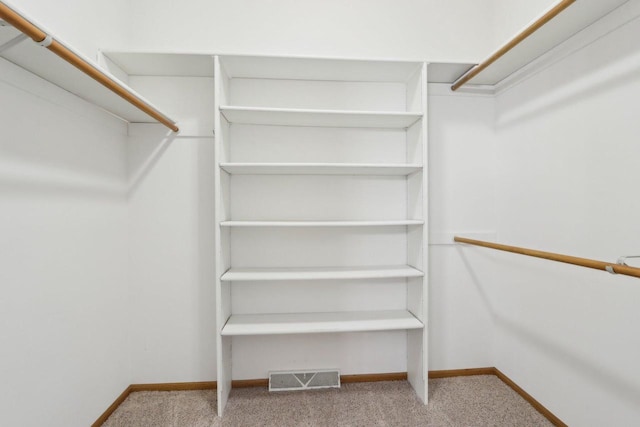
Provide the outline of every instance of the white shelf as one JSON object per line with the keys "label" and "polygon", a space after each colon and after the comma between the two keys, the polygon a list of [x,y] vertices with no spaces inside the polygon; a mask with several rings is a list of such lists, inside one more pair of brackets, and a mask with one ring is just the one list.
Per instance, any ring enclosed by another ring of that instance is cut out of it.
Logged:
{"label": "white shelf", "polygon": [[255,335],[296,334],[349,332],[422,329],[424,325],[407,310],[391,310],[386,311],[316,313],[272,314],[256,314],[232,315],[222,329],[222,336]]}
{"label": "white shelf", "polygon": [[221,276],[221,280],[226,281],[263,281],[286,280],[337,280],[360,279],[398,278],[419,277],[423,277],[424,273],[417,269],[407,265],[399,266],[373,266],[351,267],[326,267],[304,268],[231,268]]}
{"label": "white shelf", "polygon": [[[470,80],[467,84],[474,85],[495,85],[507,77],[569,38],[618,7],[627,2],[627,0],[593,0],[591,1],[577,1],[569,6],[548,22]],[[548,8],[550,9],[560,2],[556,1]]]}
{"label": "white shelf", "polygon": [[405,176],[418,171],[422,170],[422,166],[414,164],[374,164],[336,163],[221,163],[220,167],[227,172],[231,174],[246,175],[388,175]]}
{"label": "white shelf", "polygon": [[[286,79],[326,81],[385,82],[405,82],[421,67],[421,62],[409,61],[360,60],[338,59],[329,58],[325,59],[296,57],[270,57],[255,55],[225,55],[222,61],[229,78]],[[143,76],[174,76],[213,77],[213,53],[178,53],[139,51],[121,51],[103,50],[98,53],[107,58],[128,75]],[[475,64],[464,63],[429,63],[428,83],[450,83]]]}
{"label": "white shelf", "polygon": [[220,110],[226,119],[231,123],[267,125],[300,126],[333,127],[391,128],[405,129],[415,123],[424,116],[421,112],[354,111],[309,109],[268,108],[231,106],[220,106]]}
{"label": "white shelf", "polygon": [[224,221],[220,222],[220,227],[356,227],[389,226],[423,225],[425,221],[419,220],[411,220],[369,221],[236,221]]}
{"label": "white shelf", "polygon": [[[156,120],[92,78],[47,49],[38,45],[30,39],[26,39],[0,52],[0,57],[5,59],[30,72],[129,122],[157,123]],[[111,75],[92,60],[81,54],[55,36],[54,38],[85,61],[104,73],[123,88],[127,92],[140,99],[154,109],[158,109],[122,82]],[[9,26],[0,26],[0,45],[21,34],[19,31]]]}

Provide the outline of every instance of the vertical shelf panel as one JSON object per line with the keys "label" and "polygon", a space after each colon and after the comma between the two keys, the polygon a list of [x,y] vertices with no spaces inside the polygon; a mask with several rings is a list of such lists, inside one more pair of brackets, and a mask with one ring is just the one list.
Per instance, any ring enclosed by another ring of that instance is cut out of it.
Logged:
{"label": "vertical shelf panel", "polygon": [[[216,293],[216,329],[217,385],[218,416],[222,416],[231,390],[232,375],[231,370],[231,338],[222,336],[223,328],[231,314],[230,291],[230,284],[220,280],[221,274],[230,268],[230,256],[228,248],[230,236],[229,230],[216,226],[215,231],[216,279],[215,283]],[[225,129],[227,125],[219,110],[220,103],[226,98],[224,71],[221,65],[219,56],[214,56],[214,73],[215,79],[214,98],[215,168],[214,174],[215,184],[215,219],[217,223],[228,218],[229,210],[228,196],[229,190],[229,177],[218,165],[226,158],[225,151],[225,136],[229,135]]]}
{"label": "vertical shelf panel", "polygon": [[408,331],[407,342],[407,359],[408,379],[420,399],[426,404],[428,400],[428,278],[428,208],[427,204],[428,196],[428,152],[427,139],[428,135],[427,104],[427,64],[424,63],[419,73],[408,87],[407,91],[414,90],[413,94],[408,93],[407,102],[419,103],[425,116],[421,122],[417,123],[407,131],[407,161],[419,161],[425,166],[422,172],[410,176],[407,180],[407,190],[410,200],[407,206],[407,218],[420,218],[425,224],[421,229],[408,229],[407,263],[425,273],[424,277],[416,278],[408,278],[407,283],[407,294],[408,310],[425,325],[421,331],[414,330]]}

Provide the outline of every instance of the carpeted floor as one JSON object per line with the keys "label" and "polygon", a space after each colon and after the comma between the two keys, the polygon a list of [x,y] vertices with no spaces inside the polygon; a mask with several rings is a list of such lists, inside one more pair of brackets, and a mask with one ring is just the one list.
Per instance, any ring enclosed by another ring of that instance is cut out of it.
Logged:
{"label": "carpeted floor", "polygon": [[270,393],[264,388],[233,389],[222,420],[216,416],[216,390],[168,392],[133,392],[102,427],[150,427],[289,426],[339,426],[343,427],[372,426],[552,426],[543,416],[494,375],[429,380],[429,403],[426,407],[418,401],[410,385],[405,381],[345,384],[340,389]]}

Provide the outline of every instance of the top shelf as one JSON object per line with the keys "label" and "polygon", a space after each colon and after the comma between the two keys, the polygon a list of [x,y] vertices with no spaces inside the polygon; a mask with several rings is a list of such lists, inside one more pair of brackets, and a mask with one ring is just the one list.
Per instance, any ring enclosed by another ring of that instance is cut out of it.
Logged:
{"label": "top shelf", "polygon": [[[255,55],[221,55],[221,61],[228,78],[287,79],[301,80],[377,82],[407,82],[420,68],[423,62],[413,61],[397,61],[291,57],[271,57]],[[193,54],[145,52],[104,51],[100,52],[128,75],[174,75],[206,77],[213,77],[213,63],[212,56],[216,54]]]}
{"label": "top shelf", "polygon": [[[407,82],[419,68],[423,62],[416,61],[352,60],[327,58],[265,57],[254,55],[223,55],[221,59],[229,78],[293,79],[300,80],[372,82]],[[101,51],[102,64],[108,68],[115,66],[113,72],[120,72],[130,76],[168,76],[213,77],[213,54],[197,53],[174,53],[131,51]],[[450,83],[474,65],[469,63],[453,63],[429,62],[428,67],[428,83]]]}
{"label": "top shelf", "polygon": [[477,66],[460,76],[453,87],[457,88],[463,80],[469,79],[463,84],[478,85],[495,85],[526,65],[574,35],[624,3],[628,0],[562,0],[556,2],[547,10]]}
{"label": "top shelf", "polygon": [[[30,29],[35,28],[38,32],[51,37],[52,43],[45,48],[39,45],[30,38],[23,35],[21,31],[7,24],[0,26],[0,56],[18,66],[129,122],[155,123],[158,119],[175,130],[175,122],[161,112],[152,104],[94,62],[84,56],[36,23],[14,7],[3,2],[3,13],[16,17]],[[77,62],[81,70],[67,61]]]}

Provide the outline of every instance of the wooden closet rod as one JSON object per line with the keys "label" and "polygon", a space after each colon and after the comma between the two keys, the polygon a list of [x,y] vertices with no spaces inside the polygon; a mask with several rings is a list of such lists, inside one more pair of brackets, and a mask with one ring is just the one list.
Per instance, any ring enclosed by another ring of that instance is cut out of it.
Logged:
{"label": "wooden closet rod", "polygon": [[616,273],[640,278],[640,268],[633,267],[622,264],[611,263],[559,254],[524,248],[471,239],[455,236],[454,241],[460,243],[464,243],[494,249],[514,253],[555,261],[565,263]]}
{"label": "wooden closet rod", "polygon": [[451,87],[452,90],[455,91],[465,84],[524,40],[551,20],[577,0],[561,0],[559,3],[508,42],[497,51],[484,61],[469,70],[455,81]]}
{"label": "wooden closet rod", "polygon": [[55,40],[44,31],[36,26],[23,16],[11,8],[0,0],[0,18],[38,43],[42,45],[107,88],[175,132],[180,131],[175,123],[160,112],[123,86],[118,82],[59,42]]}

